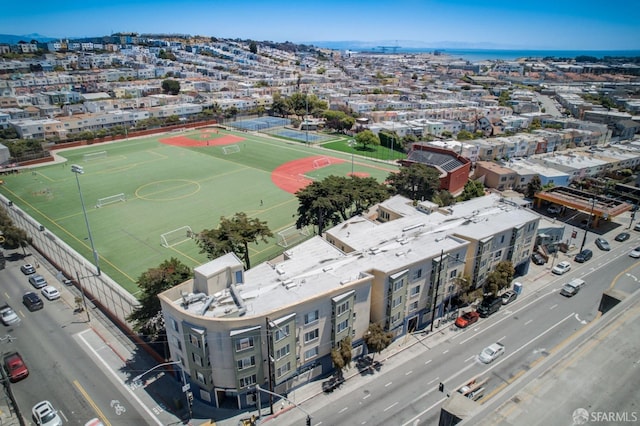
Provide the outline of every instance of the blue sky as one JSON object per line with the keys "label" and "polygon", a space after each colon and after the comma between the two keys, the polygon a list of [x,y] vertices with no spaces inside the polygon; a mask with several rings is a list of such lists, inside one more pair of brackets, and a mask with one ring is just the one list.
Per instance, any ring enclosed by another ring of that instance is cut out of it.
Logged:
{"label": "blue sky", "polygon": [[5,2],[0,13],[0,33],[18,35],[36,33],[53,37],[77,37],[107,35],[114,32],[175,33],[245,39],[300,42],[323,41],[397,41],[398,45],[410,47],[408,41],[420,42],[429,47],[438,47],[441,42],[465,43],[474,47],[564,50],[640,50],[640,0],[611,0],[606,2],[590,0],[541,0],[537,1],[499,0],[434,1],[430,0],[363,1],[335,0],[312,1],[174,0],[136,0],[68,0],[59,2],[36,0],[29,2],[29,6],[15,0]]}

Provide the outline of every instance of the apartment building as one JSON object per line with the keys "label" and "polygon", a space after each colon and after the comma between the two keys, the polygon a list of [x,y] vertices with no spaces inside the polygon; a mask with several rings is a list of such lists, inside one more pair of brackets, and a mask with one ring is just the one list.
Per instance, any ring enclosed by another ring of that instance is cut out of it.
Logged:
{"label": "apartment building", "polygon": [[308,381],[325,376],[333,370],[330,351],[346,337],[351,339],[353,356],[358,357],[368,352],[362,340],[371,322],[380,323],[397,337],[428,326],[434,313],[437,319],[447,312],[463,276],[470,276],[474,287],[480,287],[498,261],[511,260],[519,271],[525,271],[532,251],[539,219],[537,215],[492,195],[442,209],[430,202],[417,203],[397,195],[380,204],[365,215],[355,217],[326,231],[324,238],[316,236],[301,244],[287,249],[281,259],[263,263],[245,271],[242,263],[232,252],[194,269],[194,278],[159,294],[165,320],[171,360],[179,361],[188,377],[195,396],[215,406],[231,399],[240,409],[252,405],[254,384],[281,394]]}

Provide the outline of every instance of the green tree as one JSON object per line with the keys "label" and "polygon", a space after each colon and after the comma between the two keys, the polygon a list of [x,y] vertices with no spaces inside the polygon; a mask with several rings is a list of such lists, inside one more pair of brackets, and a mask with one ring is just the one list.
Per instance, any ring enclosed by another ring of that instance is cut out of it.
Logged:
{"label": "green tree", "polygon": [[325,121],[325,128],[331,129],[341,132],[349,130],[355,125],[355,119],[351,116],[342,111],[330,110],[325,110],[323,113],[323,117]]}
{"label": "green tree", "polygon": [[289,107],[284,97],[282,97],[280,93],[274,93],[271,108],[273,115],[277,116],[284,117],[289,114]]}
{"label": "green tree", "polygon": [[439,176],[439,172],[435,169],[426,165],[418,163],[413,163],[408,166],[401,167],[397,173],[390,173],[387,178],[387,182],[390,187],[393,194],[397,194],[415,200],[431,200],[440,185]]}
{"label": "green tree", "polygon": [[155,268],[151,268],[141,274],[136,283],[141,290],[139,298],[140,305],[127,317],[127,320],[133,323],[133,329],[148,336],[153,340],[157,340],[160,336],[164,335],[164,321],[161,311],[161,306],[158,294],[179,284],[191,278],[191,269],[174,257],[165,261]]}
{"label": "green tree", "polygon": [[464,130],[461,130],[457,133],[456,138],[459,141],[468,140],[472,140],[474,137],[474,135],[470,132],[469,131],[462,129]]}
{"label": "green tree", "polygon": [[363,337],[363,339],[367,347],[369,353],[373,353],[372,360],[375,355],[380,353],[390,345],[393,341],[394,335],[392,332],[384,330],[383,325],[376,323],[370,323],[368,328]]}
{"label": "green tree", "polygon": [[253,41],[251,41],[249,45],[249,49],[251,53],[256,54],[258,53],[258,49],[257,44]]}
{"label": "green tree", "polygon": [[360,132],[355,135],[355,140],[357,143],[362,145],[362,150],[368,150],[368,145],[376,146],[380,146],[380,140],[378,136],[370,130],[365,130]]}
{"label": "green tree", "polygon": [[541,191],[542,187],[540,176],[536,174],[531,179],[527,184],[526,191],[526,197],[532,199],[534,198],[535,194]]}
{"label": "green tree", "polygon": [[299,203],[298,210],[297,228],[312,225],[317,227],[319,236],[323,233],[325,227],[342,222],[355,215],[359,214],[371,206],[388,198],[388,191],[386,187],[370,177],[365,178],[337,176],[332,175],[320,181],[316,181],[295,193]]}
{"label": "green tree", "polygon": [[495,269],[488,274],[485,284],[485,291],[496,297],[502,289],[509,287],[513,278],[515,271],[513,264],[509,261],[502,261],[497,264]]}
{"label": "green tree", "polygon": [[431,201],[435,203],[440,207],[449,206],[455,204],[455,198],[448,190],[443,189],[436,192],[433,197]]}
{"label": "green tree", "polygon": [[307,93],[295,92],[285,100],[289,113],[297,115],[302,121],[307,114],[314,116],[318,116],[322,112],[327,109],[327,105],[325,101],[321,101],[316,95]]}
{"label": "green tree", "polygon": [[342,376],[344,368],[350,366],[352,360],[352,356],[351,337],[346,337],[340,341],[338,345],[331,350],[331,358],[334,366],[340,376]]}
{"label": "green tree", "polygon": [[272,233],[268,227],[266,222],[261,221],[257,218],[249,218],[244,212],[240,212],[230,219],[221,216],[218,228],[210,230],[206,229],[202,231],[196,236],[196,240],[201,249],[200,253],[206,253],[210,259],[214,259],[227,253],[234,252],[239,257],[244,259],[246,269],[250,269],[249,247],[249,243],[267,242],[267,238],[273,237]]}
{"label": "green tree", "polygon": [[465,201],[470,200],[474,198],[480,197],[485,195],[484,189],[484,185],[479,181],[469,180],[465,185],[462,194],[457,198],[461,201]]}
{"label": "green tree", "polygon": [[172,79],[166,79],[161,82],[161,87],[164,93],[168,93],[172,95],[177,95],[180,91],[180,82],[176,80]]}

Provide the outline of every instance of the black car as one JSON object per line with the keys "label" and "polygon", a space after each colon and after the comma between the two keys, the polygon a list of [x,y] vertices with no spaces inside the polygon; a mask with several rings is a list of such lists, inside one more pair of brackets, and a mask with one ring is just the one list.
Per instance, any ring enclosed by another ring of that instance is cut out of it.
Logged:
{"label": "black car", "polygon": [[593,255],[593,252],[589,249],[584,249],[579,253],[575,256],[574,260],[579,263],[583,263],[591,259]]}
{"label": "black car", "polygon": [[32,292],[26,292],[23,297],[23,304],[31,311],[42,309],[44,305],[42,300],[36,293]]}
{"label": "black car", "polygon": [[615,237],[615,241],[622,242],[623,242],[629,239],[630,238],[630,234],[625,232],[622,232]]}
{"label": "black car", "polygon": [[532,262],[537,265],[542,265],[546,264],[546,260],[541,254],[537,253],[533,253],[531,257]]}

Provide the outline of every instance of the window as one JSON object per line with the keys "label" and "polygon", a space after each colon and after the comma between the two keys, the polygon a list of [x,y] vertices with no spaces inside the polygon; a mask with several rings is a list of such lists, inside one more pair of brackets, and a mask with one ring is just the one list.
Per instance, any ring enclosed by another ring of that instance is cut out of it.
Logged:
{"label": "window", "polygon": [[315,328],[317,329],[315,329],[304,334],[304,342],[307,343],[311,341],[315,340],[319,338],[319,329]]}
{"label": "window", "polygon": [[409,307],[409,311],[414,311],[418,309],[418,301],[413,301],[415,302],[410,303]]}
{"label": "window", "polygon": [[243,388],[256,384],[256,376],[255,374],[247,377],[240,378],[240,387]]}
{"label": "window", "polygon": [[399,298],[393,299],[392,304],[392,308],[394,308],[401,304],[402,302],[402,297],[397,297]]}
{"label": "window", "polygon": [[178,337],[173,336],[171,340],[172,340],[173,345],[179,349],[181,352],[182,350],[182,345],[180,339],[176,338]]}
{"label": "window", "polygon": [[318,310],[316,310],[309,313],[305,314],[304,319],[304,324],[307,325],[318,321],[319,317],[319,313]]}
{"label": "window", "polygon": [[452,270],[449,275],[450,280],[451,278],[455,278],[457,275],[457,270]]}
{"label": "window", "polygon": [[349,309],[349,301],[347,301],[337,306],[336,315],[339,316],[348,311]]}
{"label": "window", "polygon": [[201,348],[201,341],[197,336],[193,334],[189,334],[189,339],[191,344],[196,347]]}
{"label": "window", "polygon": [[500,241],[501,244],[504,243],[505,237],[506,236],[502,235]]}
{"label": "window", "polygon": [[404,282],[403,280],[399,280],[399,281],[394,282],[393,286],[393,290],[394,292],[399,290],[403,288]]}
{"label": "window", "polygon": [[283,327],[280,327],[276,328],[275,335],[275,341],[279,341],[283,339],[288,336],[289,336],[289,324],[288,324]]}
{"label": "window", "polygon": [[205,384],[207,384],[205,376],[201,372],[197,371],[199,372],[196,372],[196,377],[199,382]]}
{"label": "window", "polygon": [[285,356],[287,356],[290,352],[290,348],[289,344],[288,344],[283,347],[276,350],[275,357],[276,359],[280,359]]}
{"label": "window", "polygon": [[304,352],[304,356],[305,360],[308,360],[317,356],[318,356],[319,352],[319,350],[318,346],[316,346]]}
{"label": "window", "polygon": [[413,297],[419,295],[420,291],[420,286],[416,286],[412,288],[411,287],[410,293],[410,297]]}
{"label": "window", "polygon": [[337,333],[339,333],[343,331],[348,328],[349,324],[349,323],[348,319],[337,324]]}
{"label": "window", "polygon": [[400,318],[400,313],[396,313],[398,314],[392,316],[390,319],[391,324],[393,324],[397,322]]}
{"label": "window", "polygon": [[203,366],[202,362],[202,358],[198,355],[194,353],[192,355],[192,359],[197,365],[202,367]]}
{"label": "window", "polygon": [[280,377],[286,374],[291,370],[290,363],[291,362],[287,362],[286,364],[280,367],[276,370],[276,377]]}
{"label": "window", "polygon": [[255,366],[255,358],[256,357],[253,356],[249,357],[243,358],[237,361],[237,366],[238,370],[240,370],[254,366]]}
{"label": "window", "polygon": [[496,259],[500,258],[502,254],[502,250],[498,250],[500,251],[496,252],[495,257]]}
{"label": "window", "polygon": [[254,347],[254,341],[253,337],[249,337],[247,338],[243,338],[236,341],[236,351],[242,351]]}
{"label": "window", "polygon": [[235,277],[236,283],[243,283],[243,275],[242,271],[236,271],[235,273]]}
{"label": "window", "polygon": [[414,271],[413,274],[412,278],[415,280],[421,278],[422,274],[422,269],[418,269]]}
{"label": "window", "polygon": [[171,318],[170,321],[172,329],[177,332],[178,330],[179,332],[177,321],[176,323],[175,319]]}

